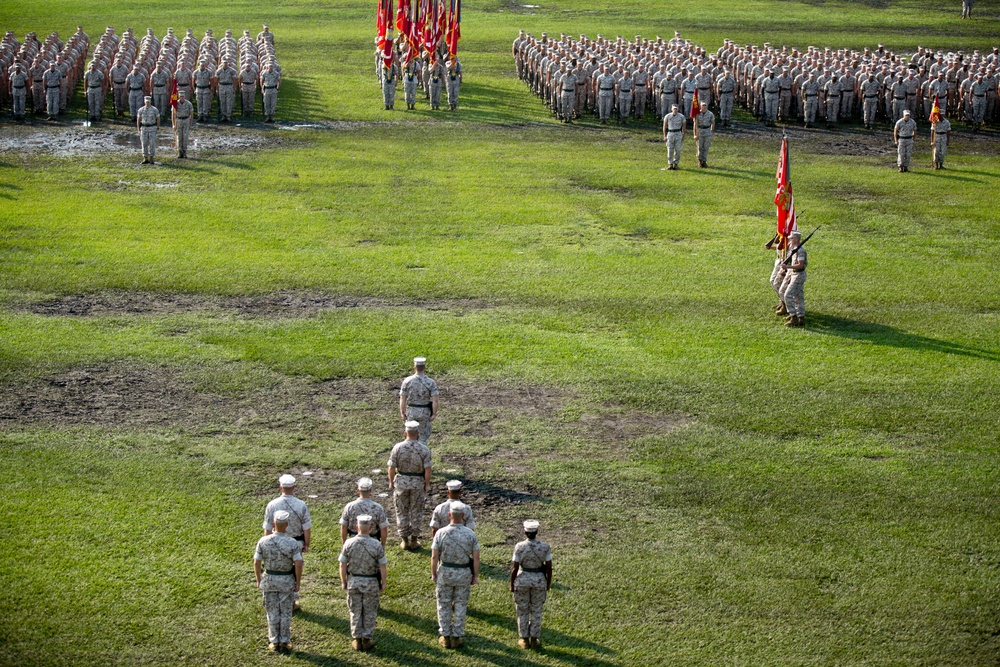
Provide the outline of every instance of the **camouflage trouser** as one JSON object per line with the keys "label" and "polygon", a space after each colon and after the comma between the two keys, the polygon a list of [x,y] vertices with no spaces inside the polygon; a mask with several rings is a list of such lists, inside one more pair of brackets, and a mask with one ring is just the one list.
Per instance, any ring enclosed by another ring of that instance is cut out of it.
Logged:
{"label": "camouflage trouser", "polygon": [[12,104],[13,114],[16,116],[22,116],[25,114],[26,94],[24,89],[15,89],[12,98]]}
{"label": "camouflage trouser", "polygon": [[837,97],[830,97],[827,99],[826,112],[827,123],[834,124],[838,122],[838,117],[840,106],[840,99],[838,95]]}
{"label": "camouflage trouser", "polygon": [[804,317],[805,313],[804,304],[804,284],[806,280],[806,274],[804,271],[800,272],[789,271],[788,285],[785,290],[784,297],[784,302],[789,314],[799,317]]}
{"label": "camouflage trouser", "polygon": [[203,88],[196,88],[197,115],[201,118],[205,118],[209,115],[212,103],[212,96],[210,87],[205,87]]}
{"label": "camouflage trouser", "polygon": [[646,101],[647,95],[645,87],[636,89],[635,98],[635,107],[634,112],[637,117],[641,117],[644,115],[646,107]]}
{"label": "camouflage trouser", "polygon": [[450,76],[447,82],[447,88],[448,102],[450,106],[457,107],[459,97],[460,83],[457,78],[453,79]]}
{"label": "camouflage trouser", "polygon": [[383,80],[382,85],[384,107],[391,107],[394,105],[396,89],[396,82],[394,78],[393,80]]}
{"label": "camouflage trouser", "polygon": [[873,125],[875,121],[878,102],[878,97],[865,97],[863,100],[863,116],[864,124],[867,126]]}
{"label": "camouflage trouser", "polygon": [[685,118],[690,118],[690,114],[691,106],[693,102],[693,97],[685,94],[682,101],[683,111]]}
{"label": "camouflage trouser", "polygon": [[913,138],[902,139],[901,137],[898,142],[898,166],[903,167],[908,167],[911,159],[913,146]]}
{"label": "camouflage trouser", "polygon": [[35,113],[42,113],[45,109],[45,90],[43,84],[33,84],[32,87],[33,109]]}
{"label": "camouflage trouser", "polygon": [[231,118],[234,109],[235,99],[235,94],[232,85],[224,85],[220,84],[218,91],[219,103],[219,112],[221,117],[226,118]]}
{"label": "camouflage trouser", "polygon": [[144,158],[153,159],[155,158],[157,135],[157,126],[150,127],[142,127],[140,133],[140,141]]}
{"label": "camouflage trouser", "polygon": [[541,634],[541,623],[543,608],[547,595],[545,588],[515,588],[513,599],[516,607],[518,634],[520,638],[539,638]]}
{"label": "camouflage trouser", "polygon": [[614,100],[613,96],[609,95],[602,95],[598,97],[599,113],[600,120],[606,120],[610,118]]}
{"label": "camouflage trouser", "polygon": [[254,109],[256,88],[255,84],[251,84],[243,83],[241,86],[241,111],[243,115],[248,116],[252,114]]}
{"label": "camouflage trouser", "polygon": [[406,415],[408,420],[413,420],[419,422],[418,433],[418,440],[422,443],[426,445],[432,432],[432,422],[430,419],[432,412],[432,408],[424,408],[407,406]]}
{"label": "camouflage trouser", "polygon": [[779,114],[782,121],[786,121],[789,120],[789,116],[791,109],[791,104],[792,96],[790,90],[781,90],[779,97]]}
{"label": "camouflage trouser", "polygon": [[618,95],[618,110],[620,118],[624,119],[628,117],[631,111],[632,99],[631,93],[623,93]]}
{"label": "camouflage trouser", "polygon": [[575,112],[575,91],[569,92],[563,91],[561,95],[560,106],[560,114],[564,119],[568,119],[572,118]]}
{"label": "camouflage trouser", "polygon": [[905,98],[901,99],[894,98],[892,101],[892,123],[895,124],[898,120],[902,118],[905,107]]}
{"label": "camouflage trouser", "polygon": [[667,153],[668,163],[672,165],[679,165],[683,136],[682,132],[678,131],[668,131],[666,143],[667,145]]}
{"label": "camouflage trouser", "polygon": [[770,278],[770,282],[774,290],[779,295],[779,299],[781,298],[780,289],[786,273],[786,268],[780,259],[776,259],[773,271]]}
{"label": "camouflage trouser", "polygon": [[974,124],[979,125],[983,123],[985,116],[985,108],[986,104],[985,96],[973,96],[972,113],[972,119]]}
{"label": "camouflage trouser", "polygon": [[294,595],[293,590],[295,582],[294,575],[269,575],[265,574],[261,582],[263,601],[267,616],[268,626],[268,635],[270,643],[290,643],[290,623],[292,618]]}
{"label": "camouflage trouser", "polygon": [[698,141],[698,150],[697,150],[699,162],[703,162],[707,163],[708,155],[712,139],[712,132],[707,129],[699,128]]}
{"label": "camouflage trouser", "polygon": [[786,270],[783,275],[777,290],[780,301],[786,304],[786,309],[787,311],[786,294],[790,281],[792,273],[791,271]]}
{"label": "camouflage trouser", "polygon": [[430,103],[432,108],[436,108],[440,106],[440,102],[442,85],[442,81],[439,79],[435,81],[432,76],[429,86],[430,88]]}
{"label": "camouflage trouser", "polygon": [[370,638],[376,625],[377,612],[379,607],[380,593],[376,579],[364,579],[366,583],[357,587],[349,587],[347,594],[347,601],[350,618],[351,638]]}
{"label": "camouflage trouser", "polygon": [[805,97],[804,110],[804,120],[807,125],[811,125],[815,123],[817,114],[818,104],[818,98],[814,95],[810,95]]}
{"label": "camouflage trouser", "polygon": [[153,99],[153,105],[157,108],[160,113],[161,119],[165,116],[170,106],[169,101],[169,94],[167,93],[165,88],[154,88]]}
{"label": "camouflage trouser", "polygon": [[854,93],[852,92],[843,92],[841,96],[840,115],[839,113],[840,118],[849,120],[853,117]]}
{"label": "camouflage trouser", "polygon": [[115,113],[119,114],[124,112],[127,105],[127,88],[123,85],[114,84],[112,88],[113,96],[113,104]]}
{"label": "camouflage trouser", "polygon": [[947,135],[941,136],[936,135],[933,150],[933,160],[935,163],[939,163],[943,165],[946,155],[947,149]]}
{"label": "camouflage trouser", "polygon": [[416,98],[417,82],[416,76],[411,77],[407,76],[403,78],[404,90],[404,97],[406,105],[415,105]]}
{"label": "camouflage trouser", "polygon": [[453,585],[445,585],[438,583],[436,590],[437,611],[439,623],[439,635],[446,637],[464,637],[465,631],[467,608],[471,590],[469,584]]}
{"label": "camouflage trouser", "polygon": [[49,116],[57,116],[59,112],[59,99],[60,91],[59,87],[54,86],[46,89],[46,110]]}
{"label": "camouflage trouser", "polygon": [[138,90],[130,90],[128,100],[130,115],[133,120],[136,118],[139,107],[140,109],[144,104],[144,93],[142,89]]}
{"label": "camouflage trouser", "polygon": [[733,93],[722,93],[719,99],[720,119],[726,122],[728,122],[731,118],[733,106]]}
{"label": "camouflage trouser", "polygon": [[425,499],[425,494],[423,484],[423,478],[411,478],[419,480],[419,485],[415,488],[399,488],[400,477],[397,476],[393,499],[396,513],[397,533],[402,540],[410,536],[419,537],[422,523],[423,507]]}
{"label": "camouflage trouser", "polygon": [[104,99],[104,95],[100,87],[87,89],[88,110],[89,116],[93,118],[98,117],[102,114],[102,110]]}
{"label": "camouflage trouser", "polygon": [[185,119],[179,119],[176,121],[175,138],[175,144],[178,154],[186,156],[186,152],[189,140],[190,132],[190,118]]}
{"label": "camouflage trouser", "polygon": [[764,94],[765,112],[765,117],[768,122],[776,122],[779,108],[779,98],[778,94]]}
{"label": "camouflage trouser", "polygon": [[262,94],[263,102],[263,114],[267,117],[272,117],[275,115],[278,95],[276,87],[272,89],[265,89]]}

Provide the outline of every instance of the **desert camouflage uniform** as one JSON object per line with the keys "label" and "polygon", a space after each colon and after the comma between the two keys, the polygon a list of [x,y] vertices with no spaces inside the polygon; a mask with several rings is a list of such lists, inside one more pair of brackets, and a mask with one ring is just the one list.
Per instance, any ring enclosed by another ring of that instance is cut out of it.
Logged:
{"label": "desert camouflage uniform", "polygon": [[[278,497],[269,502],[265,509],[265,515],[263,526],[264,531],[273,530],[273,518],[275,512],[282,510],[289,512],[289,517],[286,534],[304,546],[304,531],[311,529],[312,525],[310,513],[306,503],[292,495],[285,494]],[[299,594],[294,592],[292,600],[299,600]]]}
{"label": "desert camouflage uniform", "polygon": [[865,80],[860,87],[862,96],[863,118],[864,124],[869,127],[873,125],[875,121],[878,104],[879,93],[882,85],[875,78],[871,81]]}
{"label": "desert camouflage uniform", "polygon": [[27,73],[23,71],[18,72],[14,72],[10,74],[9,82],[12,89],[12,107],[14,118],[23,118],[25,114],[27,95],[27,88],[29,81],[29,77]]}
{"label": "desert camouflage uniform", "polygon": [[436,382],[425,374],[413,374],[403,380],[399,394],[407,399],[406,417],[419,423],[419,440],[426,445],[432,430],[432,423],[430,419],[432,412],[432,398],[438,396],[439,392]]}
{"label": "desert camouflage uniform", "polygon": [[[805,314],[804,303],[804,284],[806,280],[806,269],[796,271],[789,268],[787,273],[783,299],[789,315],[803,318]],[[790,264],[798,261],[803,263],[807,262],[806,249],[801,246],[791,253],[797,257],[791,260]]]}
{"label": "desert camouflage uniform", "polygon": [[380,530],[388,527],[389,523],[387,515],[382,505],[369,498],[359,498],[345,505],[338,524],[346,527],[349,535],[353,536],[357,535],[357,516],[368,515],[372,517],[372,537],[379,540]]}
{"label": "desert camouflage uniform", "polygon": [[155,106],[141,106],[137,111],[137,119],[140,125],[140,140],[144,159],[154,160],[155,158],[159,112]]}
{"label": "desert camouflage uniform", "polygon": [[59,112],[60,92],[63,76],[58,69],[48,69],[43,76],[43,83],[45,87],[46,97],[46,112],[51,117],[57,116]]}
{"label": "desert camouflage uniform", "polygon": [[371,638],[375,626],[380,597],[380,588],[376,574],[379,570],[379,566],[388,563],[384,549],[379,541],[370,536],[356,535],[345,542],[338,558],[339,562],[347,564],[349,575],[347,581],[347,601],[350,618],[351,637],[355,639]]}
{"label": "desert camouflage uniform", "polygon": [[597,82],[598,94],[599,116],[601,121],[607,121],[610,117],[612,111],[614,100],[614,92],[615,80],[613,75],[607,73],[598,77]]}
{"label": "desert camouflage uniform", "polygon": [[706,163],[713,136],[714,114],[710,111],[706,109],[697,115],[695,120],[698,128],[698,150],[697,150],[699,162]]}
{"label": "desert camouflage uniform", "polygon": [[[436,506],[432,512],[430,524],[430,528],[439,529],[450,524],[450,520],[449,513],[451,504],[455,501],[449,499]],[[463,517],[463,525],[471,530],[475,530],[476,524],[472,509],[469,506]]]}
{"label": "desert camouflage uniform", "polygon": [[519,564],[520,570],[515,578],[513,597],[516,606],[518,635],[523,638],[540,638],[543,606],[547,596],[546,580],[543,569],[545,564],[551,561],[551,549],[547,543],[535,539],[522,541],[515,546],[512,561]]}
{"label": "desert camouflage uniform", "polygon": [[280,74],[276,71],[263,71],[260,76],[262,91],[263,114],[267,118],[272,118],[276,112],[276,108],[278,95],[278,87],[280,79]]}
{"label": "desert camouflage uniform", "polygon": [[938,122],[932,125],[935,135],[935,139],[933,147],[933,161],[943,166],[947,151],[947,136],[951,129],[950,121],[943,117]]}
{"label": "desert camouflage uniform", "polygon": [[166,114],[169,108],[170,92],[167,87],[170,81],[170,74],[164,70],[157,72],[154,70],[150,75],[150,80],[152,88],[153,105],[160,111],[161,117]]}
{"label": "desert camouflage uniform", "polygon": [[186,153],[190,135],[190,130],[194,108],[190,101],[185,98],[178,101],[175,111],[175,145],[179,157],[186,157]]}
{"label": "desert camouflage uniform", "polygon": [[234,111],[235,101],[235,86],[239,77],[238,73],[232,66],[224,64],[217,69],[216,74],[218,86],[219,112],[221,118],[226,121],[231,120]]}
{"label": "desert camouflage uniform", "polygon": [[451,524],[435,533],[431,548],[438,552],[441,565],[437,573],[436,599],[439,624],[439,635],[446,637],[463,637],[465,633],[466,617],[472,577],[472,553],[480,549],[478,539],[474,532],[464,526]]}
{"label": "desert camouflage uniform", "polygon": [[424,484],[424,469],[432,466],[431,453],[427,446],[418,440],[405,440],[393,446],[387,466],[397,468],[397,475],[394,481],[394,502],[398,534],[401,539],[419,536],[425,497]]}
{"label": "desert camouflage uniform", "polygon": [[898,141],[898,166],[908,168],[910,162],[914,140],[913,138],[916,130],[916,122],[911,118],[900,118],[894,127],[897,131]]}
{"label": "desert camouflage uniform", "polygon": [[128,104],[128,92],[126,80],[130,72],[129,68],[124,65],[115,65],[110,68],[109,73],[111,79],[113,94],[113,103],[115,114],[120,115],[124,112]]}
{"label": "desert camouflage uniform", "polygon": [[144,72],[140,70],[131,72],[126,78],[126,86],[128,90],[128,102],[131,119],[136,119],[138,111],[143,105],[145,95],[144,91],[147,77]]}
{"label": "desert camouflage uniform", "polygon": [[[261,580],[260,587],[267,616],[269,641],[274,644],[290,642],[290,624],[293,610],[295,577],[294,572],[294,562],[302,560],[301,547],[299,542],[282,533],[274,533],[259,539],[253,559],[261,561],[265,572]],[[288,574],[270,574],[266,571],[283,572]]]}
{"label": "desert camouflage uniform", "polygon": [[211,88],[213,76],[213,72],[207,67],[203,69],[200,67],[193,71],[192,78],[194,83],[197,108],[197,113],[199,120],[207,120],[212,104],[212,93]]}
{"label": "desert camouflage uniform", "polygon": [[675,166],[679,164],[683,138],[683,129],[685,122],[685,118],[680,112],[668,112],[665,119],[667,127],[667,154],[668,163]]}

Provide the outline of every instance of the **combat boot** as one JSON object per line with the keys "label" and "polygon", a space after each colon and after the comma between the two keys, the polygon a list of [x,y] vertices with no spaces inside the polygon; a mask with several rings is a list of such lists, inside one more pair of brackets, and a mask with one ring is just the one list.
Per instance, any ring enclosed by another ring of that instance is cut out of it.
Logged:
{"label": "combat boot", "polygon": [[451,648],[451,637],[440,636],[438,642],[441,646],[447,648]]}
{"label": "combat boot", "polygon": [[797,325],[795,326],[801,327],[805,327],[806,323],[805,318],[804,316],[800,316],[798,317],[797,318]]}
{"label": "combat boot", "polygon": [[360,639],[352,639],[351,645],[353,650],[356,651],[360,651],[361,649],[362,644]]}
{"label": "combat boot", "polygon": [[540,640],[540,638],[535,637],[537,638],[532,638],[530,639],[531,647],[537,649],[541,649],[542,647]]}
{"label": "combat boot", "polygon": [[796,319],[794,315],[788,315],[786,319],[785,320],[784,325],[789,327],[794,326],[795,319]]}
{"label": "combat boot", "polygon": [[451,637],[451,648],[455,649],[460,648],[464,645],[464,637]]}
{"label": "combat boot", "polygon": [[518,646],[523,649],[528,649],[530,646],[530,640],[527,638],[520,638],[518,641]]}
{"label": "combat boot", "polygon": [[401,541],[400,544],[400,548],[404,550],[407,550],[409,546],[408,539],[404,537]]}
{"label": "combat boot", "polygon": [[278,649],[278,644],[273,643],[269,643],[268,646],[268,651],[272,652],[276,652]]}
{"label": "combat boot", "polygon": [[782,303],[777,307],[776,312],[776,314],[780,316],[781,315],[788,315],[787,306],[783,303]]}
{"label": "combat boot", "polygon": [[362,650],[369,651],[375,649],[376,645],[374,641],[370,638],[362,638]]}
{"label": "combat boot", "polygon": [[293,649],[290,644],[286,642],[280,645],[281,650],[286,653],[290,653],[294,650]]}

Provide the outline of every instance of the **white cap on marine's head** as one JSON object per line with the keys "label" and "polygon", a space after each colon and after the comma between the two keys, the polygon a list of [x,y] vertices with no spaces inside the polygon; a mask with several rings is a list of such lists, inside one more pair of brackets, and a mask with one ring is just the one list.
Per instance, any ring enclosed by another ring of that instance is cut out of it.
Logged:
{"label": "white cap on marine's head", "polygon": [[357,480],[357,486],[358,490],[366,491],[371,489],[373,485],[373,481],[367,477],[363,477]]}
{"label": "white cap on marine's head", "polygon": [[449,513],[454,514],[460,514],[465,515],[468,510],[468,506],[460,501],[456,501],[449,504]]}
{"label": "white cap on marine's head", "polygon": [[422,356],[418,356],[413,359],[413,362],[415,366],[425,366],[426,364],[426,358]]}
{"label": "white cap on marine's head", "polygon": [[790,238],[801,238],[801,232],[797,230],[793,230],[789,235]]}
{"label": "white cap on marine's head", "polygon": [[903,111],[903,115],[905,116],[909,116],[911,113],[909,109],[904,109]]}
{"label": "white cap on marine's head", "polygon": [[405,430],[410,431],[417,431],[419,428],[419,422],[413,420],[409,420],[404,423]]}
{"label": "white cap on marine's head", "polygon": [[462,482],[459,480],[451,480],[445,483],[448,491],[455,492],[462,490],[463,486]]}
{"label": "white cap on marine's head", "polygon": [[357,517],[357,524],[371,524],[373,516],[364,514]]}
{"label": "white cap on marine's head", "polygon": [[289,474],[284,474],[279,477],[279,486],[285,488],[294,487],[296,481],[295,477]]}
{"label": "white cap on marine's head", "polygon": [[526,533],[537,532],[540,524],[537,520],[527,520],[523,522],[523,528]]}
{"label": "white cap on marine's head", "polygon": [[290,515],[288,511],[283,510],[279,510],[273,515],[274,522],[279,523],[287,523],[289,519]]}

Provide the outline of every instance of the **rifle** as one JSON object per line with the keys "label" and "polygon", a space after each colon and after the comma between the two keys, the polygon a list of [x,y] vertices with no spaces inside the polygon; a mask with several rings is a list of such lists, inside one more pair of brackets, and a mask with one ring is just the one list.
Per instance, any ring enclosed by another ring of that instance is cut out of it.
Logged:
{"label": "rifle", "polygon": [[[816,232],[821,227],[818,227],[809,234],[806,238],[802,240],[796,248],[796,250],[804,245]],[[789,256],[781,263],[786,266],[790,265],[792,260],[795,255],[794,249]]]}

